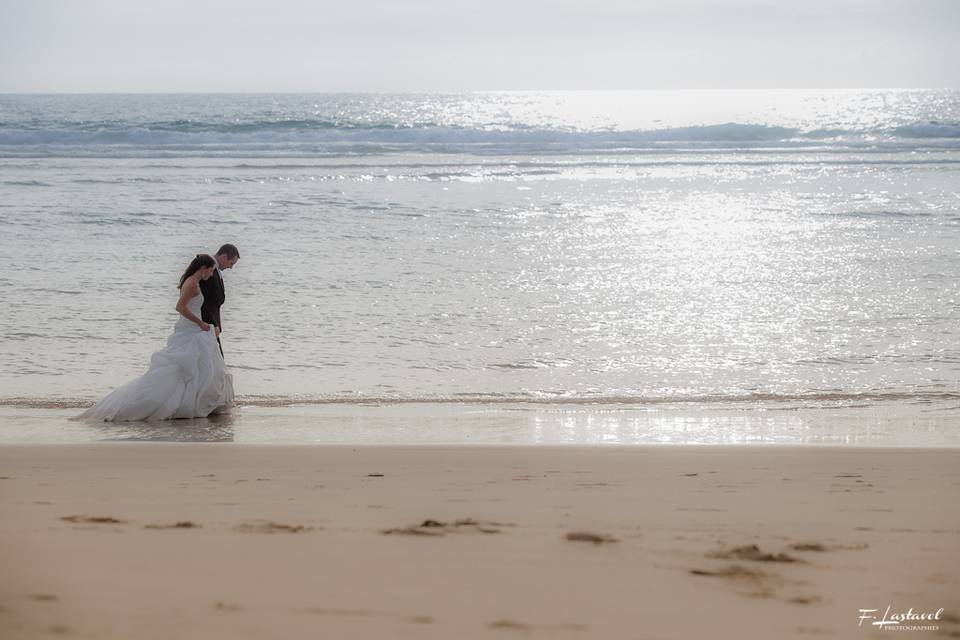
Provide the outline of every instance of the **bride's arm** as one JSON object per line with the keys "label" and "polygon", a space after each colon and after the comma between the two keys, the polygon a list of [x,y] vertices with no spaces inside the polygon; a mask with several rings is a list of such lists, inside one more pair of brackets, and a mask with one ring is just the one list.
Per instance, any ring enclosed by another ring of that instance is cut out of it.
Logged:
{"label": "bride's arm", "polygon": [[187,306],[188,301],[198,294],[198,285],[196,280],[192,278],[188,278],[184,283],[181,289],[180,297],[176,305],[176,311],[185,318],[198,325],[204,331],[209,330],[209,325],[192,313]]}

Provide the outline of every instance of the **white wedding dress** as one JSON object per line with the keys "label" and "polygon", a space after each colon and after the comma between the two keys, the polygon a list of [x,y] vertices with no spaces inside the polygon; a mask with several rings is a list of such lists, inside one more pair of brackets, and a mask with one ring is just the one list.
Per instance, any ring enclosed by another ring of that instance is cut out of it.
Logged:
{"label": "white wedding dress", "polygon": [[[169,337],[166,347],[151,356],[149,369],[140,377],[116,389],[77,418],[82,420],[105,421],[149,421],[182,418],[197,418],[229,410],[234,400],[232,377],[226,368],[216,337],[213,324],[205,333],[194,323],[181,316],[176,321],[173,334]],[[201,317],[202,294],[198,294],[187,303],[187,308],[197,317]]]}

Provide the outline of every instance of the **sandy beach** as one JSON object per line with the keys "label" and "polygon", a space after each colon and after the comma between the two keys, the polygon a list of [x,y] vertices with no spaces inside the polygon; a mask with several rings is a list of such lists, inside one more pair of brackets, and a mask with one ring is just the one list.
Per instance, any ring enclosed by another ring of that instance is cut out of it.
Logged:
{"label": "sandy beach", "polygon": [[937,637],[960,637],[960,450],[767,446],[746,447],[308,446],[142,443],[2,446],[0,454],[0,635],[10,639],[55,636],[85,638],[696,638],[888,637],[890,632],[859,620],[862,610],[936,613]]}
{"label": "sandy beach", "polygon": [[960,0],[727,0],[551,2],[165,2],[0,2],[0,640],[827,640],[960,638],[960,76]]}

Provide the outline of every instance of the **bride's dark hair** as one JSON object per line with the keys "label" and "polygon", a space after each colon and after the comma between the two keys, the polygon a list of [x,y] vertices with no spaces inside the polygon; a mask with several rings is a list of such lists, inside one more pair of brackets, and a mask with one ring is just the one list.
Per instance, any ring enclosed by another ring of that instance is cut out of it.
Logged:
{"label": "bride's dark hair", "polygon": [[214,258],[206,254],[197,254],[196,256],[187,267],[182,276],[177,289],[181,289],[185,281],[191,276],[201,269],[211,267],[216,264]]}

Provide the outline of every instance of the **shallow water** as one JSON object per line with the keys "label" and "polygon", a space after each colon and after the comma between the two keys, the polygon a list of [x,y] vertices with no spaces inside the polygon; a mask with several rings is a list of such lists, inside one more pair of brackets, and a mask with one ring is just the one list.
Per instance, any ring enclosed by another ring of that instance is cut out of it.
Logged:
{"label": "shallow water", "polygon": [[960,93],[947,91],[789,92],[770,91],[357,96],[0,96],[0,288],[0,395],[7,404],[36,405],[69,399],[82,405],[142,371],[173,325],[176,279],[190,256],[229,241],[240,246],[242,261],[228,275],[223,344],[241,397],[275,404],[401,400],[671,403],[929,406],[960,399]]}
{"label": "shallow water", "polygon": [[954,402],[920,408],[908,405],[808,407],[796,404],[770,405],[748,404],[735,408],[725,405],[694,403],[661,407],[618,405],[500,403],[462,404],[411,403],[395,404],[340,403],[323,405],[243,406],[231,414],[202,419],[155,422],[86,424],[70,420],[75,410],[0,406],[0,444],[22,443],[165,442],[225,442],[245,444],[364,445],[386,444],[433,445],[447,444],[466,445],[832,445],[886,447],[960,447],[960,432],[956,428],[960,406]]}

